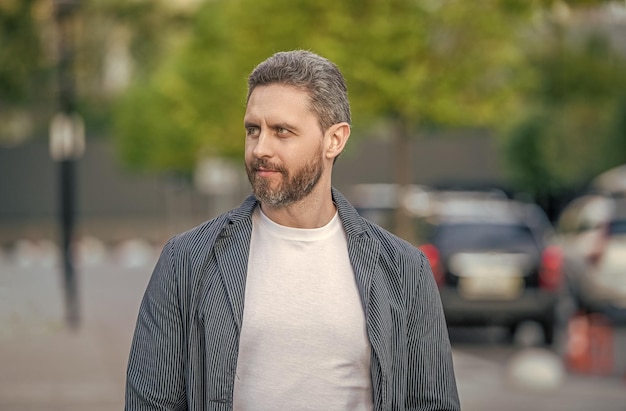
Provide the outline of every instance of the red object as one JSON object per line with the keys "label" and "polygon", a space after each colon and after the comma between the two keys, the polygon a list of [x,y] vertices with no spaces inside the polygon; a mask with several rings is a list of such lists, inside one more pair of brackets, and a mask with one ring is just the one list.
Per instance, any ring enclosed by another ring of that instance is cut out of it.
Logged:
{"label": "red object", "polygon": [[603,316],[599,314],[578,314],[570,319],[567,332],[567,349],[566,356],[567,366],[570,371],[584,374],[603,375],[608,375],[612,373],[613,369],[613,356],[614,352],[613,341],[614,338],[612,324]]}
{"label": "red object", "polygon": [[549,246],[544,251],[542,255],[539,276],[539,284],[541,288],[552,291],[558,290],[561,285],[562,280],[563,258],[562,250],[556,246]]}
{"label": "red object", "polygon": [[424,244],[419,247],[429,261],[436,282],[438,286],[442,286],[445,280],[441,262],[440,254],[438,250],[434,245],[430,244]]}

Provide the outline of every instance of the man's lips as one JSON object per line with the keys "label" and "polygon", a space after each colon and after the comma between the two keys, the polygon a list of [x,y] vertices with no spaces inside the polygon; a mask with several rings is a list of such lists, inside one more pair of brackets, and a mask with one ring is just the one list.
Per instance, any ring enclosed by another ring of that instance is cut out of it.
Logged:
{"label": "man's lips", "polygon": [[256,172],[257,175],[262,176],[268,176],[273,175],[280,172],[279,170],[266,168],[256,168],[255,172]]}

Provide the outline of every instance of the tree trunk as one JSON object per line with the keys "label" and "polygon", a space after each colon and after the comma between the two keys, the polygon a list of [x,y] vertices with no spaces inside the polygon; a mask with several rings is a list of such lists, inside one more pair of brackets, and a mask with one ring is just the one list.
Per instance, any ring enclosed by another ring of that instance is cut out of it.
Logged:
{"label": "tree trunk", "polygon": [[415,237],[412,219],[404,205],[404,196],[407,191],[409,185],[413,183],[411,143],[407,122],[401,118],[397,118],[393,125],[393,132],[394,150],[393,155],[394,181],[398,188],[396,192],[397,200],[397,206],[394,212],[394,230],[395,234],[415,245]]}

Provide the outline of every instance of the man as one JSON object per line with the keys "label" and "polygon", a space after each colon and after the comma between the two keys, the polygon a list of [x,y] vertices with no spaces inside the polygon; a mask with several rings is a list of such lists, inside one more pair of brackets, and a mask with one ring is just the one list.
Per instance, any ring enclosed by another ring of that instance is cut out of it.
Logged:
{"label": "man", "polygon": [[459,410],[459,406],[448,335],[437,288],[427,261],[416,248],[360,217],[346,199],[331,186],[332,167],[350,136],[350,112],[345,81],[335,64],[308,51],[279,52],[257,66],[249,77],[245,118],[245,166],[254,193],[239,207],[170,240],[164,247],[142,301],[128,366],[126,410]]}

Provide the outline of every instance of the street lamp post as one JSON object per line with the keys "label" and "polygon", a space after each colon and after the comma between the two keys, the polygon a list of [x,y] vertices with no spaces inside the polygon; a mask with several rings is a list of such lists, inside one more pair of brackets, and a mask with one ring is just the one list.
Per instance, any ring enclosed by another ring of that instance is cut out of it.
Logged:
{"label": "street lamp post", "polygon": [[76,26],[75,15],[79,0],[54,0],[55,16],[58,32],[58,112],[54,115],[50,127],[50,155],[59,165],[59,205],[60,209],[59,218],[61,234],[61,254],[63,262],[63,280],[67,325],[74,330],[80,324],[79,308],[78,285],[72,250],[72,244],[76,213],[75,205],[76,189],[76,162],[83,152],[85,144],[84,135],[84,125],[81,118],[76,112],[75,84],[73,69],[75,46],[74,48]]}

